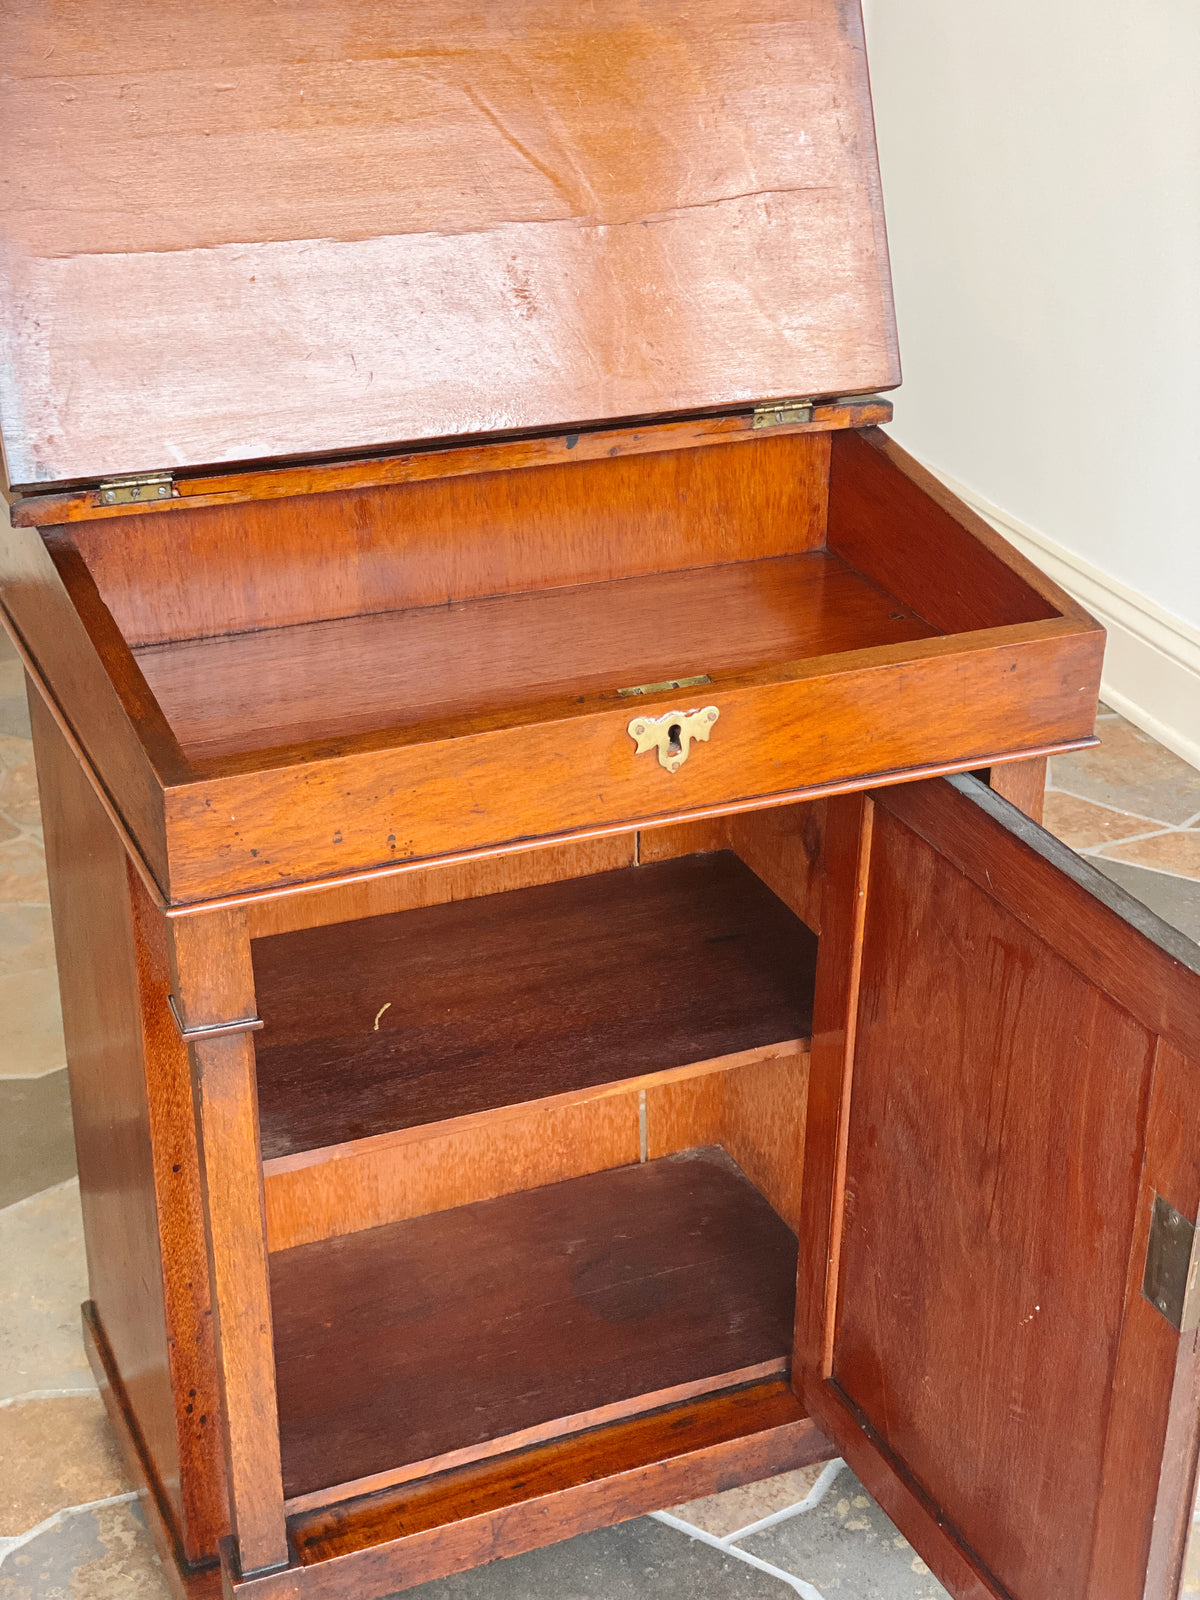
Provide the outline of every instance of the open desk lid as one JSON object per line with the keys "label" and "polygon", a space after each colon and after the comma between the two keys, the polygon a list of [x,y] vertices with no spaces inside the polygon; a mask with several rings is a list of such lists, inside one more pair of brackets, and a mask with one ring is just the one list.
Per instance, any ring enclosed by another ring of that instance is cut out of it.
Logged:
{"label": "open desk lid", "polygon": [[376,0],[12,0],[0,25],[5,182],[0,183],[0,420],[11,483],[28,487],[226,463],[321,455],[423,440],[735,407],[773,398],[861,393],[899,382],[895,332],[859,0],[445,0],[384,4]]}

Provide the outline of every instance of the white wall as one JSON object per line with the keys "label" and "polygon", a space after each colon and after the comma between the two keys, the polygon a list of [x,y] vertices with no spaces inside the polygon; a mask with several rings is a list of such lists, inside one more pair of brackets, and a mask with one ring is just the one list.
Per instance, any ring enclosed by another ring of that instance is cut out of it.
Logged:
{"label": "white wall", "polygon": [[906,447],[968,491],[971,499],[1110,625],[1106,689],[1119,706],[1200,765],[1200,3],[1189,0],[864,0],[904,371],[893,432]]}

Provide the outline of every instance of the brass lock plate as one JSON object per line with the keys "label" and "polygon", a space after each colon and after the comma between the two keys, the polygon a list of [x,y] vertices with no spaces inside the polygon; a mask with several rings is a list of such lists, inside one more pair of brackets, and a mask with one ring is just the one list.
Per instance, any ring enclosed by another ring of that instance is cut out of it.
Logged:
{"label": "brass lock plate", "polygon": [[718,708],[712,705],[686,712],[670,711],[658,717],[638,716],[629,723],[628,732],[635,742],[638,755],[657,749],[659,763],[667,771],[674,774],[688,758],[692,742],[696,740],[707,742],[719,715]]}

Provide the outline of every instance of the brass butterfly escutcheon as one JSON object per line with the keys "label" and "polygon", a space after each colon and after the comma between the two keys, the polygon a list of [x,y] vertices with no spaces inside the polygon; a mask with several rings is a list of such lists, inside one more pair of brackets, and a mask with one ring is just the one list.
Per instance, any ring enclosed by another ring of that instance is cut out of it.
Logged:
{"label": "brass butterfly escutcheon", "polygon": [[686,712],[670,711],[659,717],[638,716],[629,723],[628,732],[636,743],[636,754],[642,754],[656,748],[660,765],[668,772],[675,773],[688,758],[692,740],[708,741],[713,727],[719,716],[718,708],[712,705]]}

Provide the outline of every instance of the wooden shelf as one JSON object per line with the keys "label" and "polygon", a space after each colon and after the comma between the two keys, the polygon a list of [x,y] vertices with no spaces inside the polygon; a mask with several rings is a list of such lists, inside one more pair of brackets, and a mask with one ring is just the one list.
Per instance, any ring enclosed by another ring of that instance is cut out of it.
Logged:
{"label": "wooden shelf", "polygon": [[265,1027],[256,1037],[262,1151],[266,1160],[588,1088],[809,1036],[817,938],[735,855],[720,851],[443,905],[259,939],[253,945],[256,992]]}
{"label": "wooden shelf", "polygon": [[796,1274],[796,1238],[723,1151],[710,1148],[605,1172],[277,1253],[270,1258],[285,1492],[293,1509],[310,1507],[785,1371],[790,1357]]}
{"label": "wooden shelf", "polygon": [[938,631],[877,584],[828,551],[813,552],[349,617],[143,647],[133,654],[188,759],[217,757],[512,710],[566,697],[614,693],[622,687],[699,674],[732,675],[786,662],[934,636]]}

